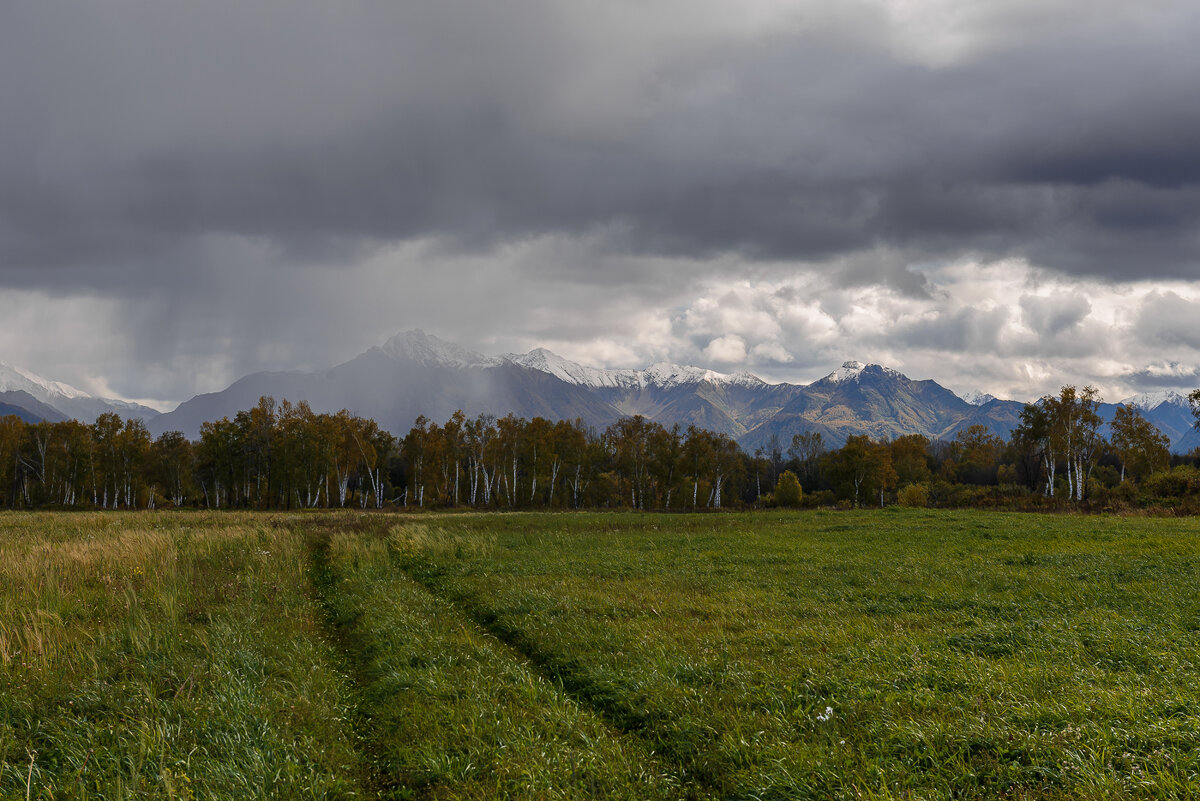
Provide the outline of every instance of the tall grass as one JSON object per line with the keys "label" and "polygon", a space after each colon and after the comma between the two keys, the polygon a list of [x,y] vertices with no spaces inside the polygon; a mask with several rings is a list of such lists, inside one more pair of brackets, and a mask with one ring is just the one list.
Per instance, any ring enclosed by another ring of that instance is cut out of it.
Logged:
{"label": "tall grass", "polygon": [[338,657],[322,636],[320,610],[305,590],[306,560],[301,537],[258,516],[11,514],[0,516],[0,798],[361,798],[359,780],[363,775],[347,724],[350,694]]}

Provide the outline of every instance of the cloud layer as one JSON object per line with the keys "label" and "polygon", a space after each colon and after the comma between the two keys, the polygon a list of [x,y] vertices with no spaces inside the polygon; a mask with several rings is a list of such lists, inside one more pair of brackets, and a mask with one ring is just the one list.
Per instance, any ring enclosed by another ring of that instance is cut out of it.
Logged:
{"label": "cloud layer", "polygon": [[515,3],[213,2],[182,5],[110,0],[93,4],[15,3],[0,13],[0,301],[15,312],[0,323],[8,348],[0,358],[127,396],[181,400],[255,369],[318,366],[350,356],[398,329],[419,325],[483,349],[545,343],[590,362],[613,364],[665,357],[801,381],[835,354],[920,367],[946,383],[1034,395],[1060,379],[1106,381],[1114,390],[1184,384],[1200,365],[1195,319],[1200,257],[1200,110],[1189,99],[1200,76],[1200,7],[1180,1],[1117,6],[1091,3],[809,2]]}

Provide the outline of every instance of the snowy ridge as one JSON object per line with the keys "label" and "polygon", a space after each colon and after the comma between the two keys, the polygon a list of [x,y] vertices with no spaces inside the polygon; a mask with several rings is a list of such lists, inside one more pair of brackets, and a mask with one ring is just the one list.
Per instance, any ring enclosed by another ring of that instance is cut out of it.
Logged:
{"label": "snowy ridge", "polygon": [[[481,355],[418,330],[399,333],[387,341],[380,350],[395,358],[410,360],[426,365],[461,368],[478,367],[496,367],[508,363],[552,375],[569,384],[590,388],[636,390],[651,387],[666,389],[695,385],[704,382],[720,385],[753,388],[768,386],[761,378],[745,371],[727,374],[704,368],[659,361],[644,369],[608,369],[579,364],[540,346],[527,353],[507,353],[494,357]],[[848,361],[823,380],[835,383],[859,379],[864,370],[874,368],[891,377],[903,377],[901,373],[889,368],[852,361]],[[981,404],[994,399],[990,396],[979,395]]]}
{"label": "snowy ridge", "polygon": [[767,382],[755,375],[746,371],[741,371],[725,377],[724,382],[732,385],[755,388],[755,387],[768,386]]}
{"label": "snowy ridge", "polygon": [[503,354],[500,359],[524,367],[553,375],[567,383],[582,386],[601,388],[636,388],[642,386],[636,370],[609,370],[582,365],[564,358],[544,348],[538,348],[525,354]]}
{"label": "snowy ridge", "polygon": [[678,365],[666,362],[660,362],[652,365],[644,371],[638,371],[643,381],[644,386],[652,385],[666,388],[694,384],[706,381],[713,383],[728,383],[729,376],[702,368]]}
{"label": "snowy ridge", "polygon": [[570,384],[595,388],[642,389],[652,386],[667,389],[695,384],[705,381],[713,383],[746,386],[757,386],[766,384],[760,378],[744,372],[733,375],[728,375],[702,368],[665,362],[656,363],[643,370],[625,369],[608,369],[586,366],[566,359],[544,348],[538,348],[526,354],[504,354],[500,359],[528,368],[551,374]]}
{"label": "snowy ridge", "polygon": [[63,382],[49,380],[22,368],[0,362],[0,392],[22,391],[68,418],[74,418],[90,423],[103,413],[116,412],[125,417],[138,417],[150,419],[158,415],[158,410],[133,402],[95,396]]}
{"label": "snowy ridge", "polygon": [[705,381],[713,383],[747,387],[765,386],[767,382],[745,371],[730,375],[703,368],[666,362],[655,363],[643,370],[631,369],[607,369],[583,365],[560,356],[544,348],[537,348],[525,354],[507,353],[497,357],[484,356],[416,329],[396,334],[379,348],[382,352],[394,358],[414,361],[423,365],[459,368],[494,367],[508,363],[550,374],[569,384],[593,388],[640,389],[648,387],[671,388],[696,384]]}
{"label": "snowy ridge", "polygon": [[1143,393],[1124,399],[1120,403],[1125,406],[1136,406],[1147,411],[1153,411],[1162,405],[1167,404],[1188,408],[1189,404],[1187,398],[1179,392],[1170,390]]}
{"label": "snowy ridge", "polygon": [[25,391],[43,403],[52,403],[51,398],[90,398],[89,394],[67,384],[46,379],[19,367],[0,362],[0,391]]}

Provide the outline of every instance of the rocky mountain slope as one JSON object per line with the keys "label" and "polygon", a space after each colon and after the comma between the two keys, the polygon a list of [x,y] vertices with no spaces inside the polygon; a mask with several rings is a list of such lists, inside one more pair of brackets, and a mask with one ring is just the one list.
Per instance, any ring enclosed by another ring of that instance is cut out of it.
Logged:
{"label": "rocky mountain slope", "polygon": [[[482,355],[416,330],[404,332],[344,363],[325,370],[257,373],[245,376],[222,391],[196,396],[165,415],[133,404],[96,398],[71,387],[0,363],[0,414],[10,411],[30,420],[78,418],[89,422],[106,410],[143,418],[154,435],[176,429],[195,439],[203,422],[229,417],[256,404],[261,396],[306,403],[319,412],[348,411],[374,419],[396,434],[404,435],[421,414],[440,424],[461,408],[469,417],[484,414],[578,420],[600,429],[623,416],[639,414],[669,427],[692,425],[730,435],[750,452],[779,446],[784,451],[798,432],[820,432],[828,447],[838,447],[853,433],[884,440],[915,432],[933,439],[949,439],[968,426],[981,425],[1005,439],[1018,423],[1024,403],[972,392],[961,397],[932,380],[914,380],[886,366],[850,361],[809,386],[768,383],[749,373],[725,374],[692,366],[658,363],[643,369],[605,369],[582,365],[540,348],[524,354]],[[1186,452],[1200,443],[1185,396],[1171,392],[1131,397],[1120,403],[1139,405],[1146,417],[1170,437],[1174,451]],[[1100,414],[1110,421],[1118,404],[1102,404]]]}

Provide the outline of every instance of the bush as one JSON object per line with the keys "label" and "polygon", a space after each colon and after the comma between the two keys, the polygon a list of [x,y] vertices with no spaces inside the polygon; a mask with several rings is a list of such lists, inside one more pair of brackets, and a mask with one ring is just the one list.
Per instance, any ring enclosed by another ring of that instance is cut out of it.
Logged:
{"label": "bush", "polygon": [[929,490],[926,485],[919,483],[915,483],[907,485],[901,489],[898,495],[898,502],[900,506],[914,508],[927,507],[929,502]]}
{"label": "bush", "polygon": [[804,505],[809,508],[822,508],[833,507],[835,504],[835,494],[830,490],[817,490],[804,495]]}
{"label": "bush", "polygon": [[1190,465],[1180,465],[1169,471],[1165,471],[1153,474],[1144,481],[1141,487],[1143,501],[1154,501],[1171,498],[1182,498],[1187,496],[1200,494],[1200,470]]}
{"label": "bush", "polygon": [[786,507],[799,507],[803,500],[803,492],[797,476],[791,470],[786,470],[779,476],[773,495],[775,505]]}

